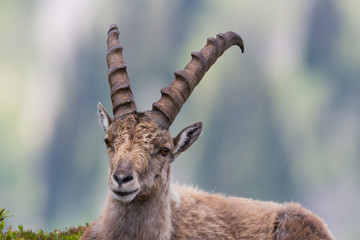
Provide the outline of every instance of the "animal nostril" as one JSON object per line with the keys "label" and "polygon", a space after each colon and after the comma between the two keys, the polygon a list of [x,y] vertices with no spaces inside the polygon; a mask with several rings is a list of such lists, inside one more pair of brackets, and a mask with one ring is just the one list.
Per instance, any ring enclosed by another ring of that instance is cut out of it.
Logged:
{"label": "animal nostril", "polygon": [[133,176],[130,175],[125,177],[122,179],[122,182],[123,184],[129,182],[133,180]]}
{"label": "animal nostril", "polygon": [[116,183],[120,185],[123,184],[124,184],[133,180],[133,176],[131,175],[129,175],[122,177],[115,174],[113,174],[113,178],[116,182]]}
{"label": "animal nostril", "polygon": [[120,180],[116,174],[113,174],[113,179],[114,179],[116,183],[121,184]]}

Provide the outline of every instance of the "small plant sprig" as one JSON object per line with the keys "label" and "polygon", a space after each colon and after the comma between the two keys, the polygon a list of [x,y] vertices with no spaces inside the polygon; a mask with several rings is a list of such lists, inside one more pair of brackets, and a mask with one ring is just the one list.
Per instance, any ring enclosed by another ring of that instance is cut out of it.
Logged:
{"label": "small plant sprig", "polygon": [[9,211],[5,211],[5,209],[1,208],[0,209],[0,221],[3,221],[5,218],[10,217],[13,215],[9,215]]}
{"label": "small plant sprig", "polygon": [[9,211],[5,211],[5,209],[1,208],[0,209],[0,232],[2,232],[5,226],[5,218],[10,217],[13,215],[9,215]]}

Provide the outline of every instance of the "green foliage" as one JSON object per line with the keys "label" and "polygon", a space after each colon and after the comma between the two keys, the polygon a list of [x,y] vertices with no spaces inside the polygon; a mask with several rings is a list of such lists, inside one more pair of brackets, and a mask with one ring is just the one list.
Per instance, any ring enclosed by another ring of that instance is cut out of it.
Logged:
{"label": "green foliage", "polygon": [[9,212],[10,211],[5,211],[5,209],[1,208],[0,209],[0,233],[2,232],[5,226],[5,218],[9,217],[13,216],[8,214]]}
{"label": "green foliage", "polygon": [[5,218],[10,217],[13,215],[8,215],[9,211],[5,211],[5,209],[1,208],[0,209],[0,221],[3,221]]}
{"label": "green foliage", "polygon": [[23,226],[21,225],[18,226],[18,230],[13,230],[11,226],[7,228],[7,230],[3,232],[5,224],[5,218],[13,216],[12,215],[8,215],[9,211],[5,211],[5,209],[0,208],[0,239],[8,240],[19,239],[17,240],[24,239],[34,239],[51,240],[55,240],[59,239],[64,240],[75,240],[80,238],[82,234],[85,230],[87,226],[80,226],[76,228],[72,227],[68,229],[64,229],[63,231],[57,230],[49,233],[45,232],[41,229],[36,232],[29,230],[24,230]]}

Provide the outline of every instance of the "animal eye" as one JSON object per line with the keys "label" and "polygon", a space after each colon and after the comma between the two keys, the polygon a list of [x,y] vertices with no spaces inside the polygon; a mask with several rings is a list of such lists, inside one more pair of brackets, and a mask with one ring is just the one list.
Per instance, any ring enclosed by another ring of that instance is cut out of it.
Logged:
{"label": "animal eye", "polygon": [[107,148],[111,147],[111,144],[109,140],[107,139],[104,140],[104,141],[106,145]]}
{"label": "animal eye", "polygon": [[170,151],[170,149],[169,149],[165,147],[166,148],[162,148],[160,152],[162,156],[166,156]]}

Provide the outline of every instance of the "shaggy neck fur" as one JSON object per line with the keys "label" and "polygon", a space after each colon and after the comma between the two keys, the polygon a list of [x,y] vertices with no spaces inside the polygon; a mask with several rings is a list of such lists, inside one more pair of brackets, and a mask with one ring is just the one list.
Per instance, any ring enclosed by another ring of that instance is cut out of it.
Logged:
{"label": "shaggy neck fur", "polygon": [[171,226],[171,200],[169,196],[169,181],[166,185],[161,187],[157,192],[152,194],[149,198],[143,199],[135,199],[133,202],[125,204],[117,201],[112,198],[110,192],[108,195],[108,203],[103,218],[101,235],[100,239],[125,239],[123,240],[132,239],[170,239],[172,229]]}

